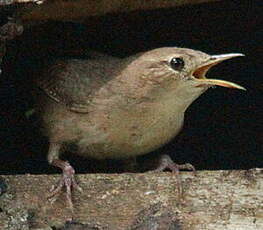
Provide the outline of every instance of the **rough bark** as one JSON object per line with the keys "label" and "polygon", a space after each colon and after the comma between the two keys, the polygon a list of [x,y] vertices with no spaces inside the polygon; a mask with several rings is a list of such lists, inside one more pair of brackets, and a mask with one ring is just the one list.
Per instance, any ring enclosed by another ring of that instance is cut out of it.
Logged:
{"label": "rough bark", "polygon": [[171,173],[149,174],[85,174],[77,175],[78,180],[84,191],[81,195],[77,192],[73,194],[74,199],[75,211],[73,215],[67,207],[64,192],[58,196],[57,200],[52,202],[47,200],[48,189],[58,180],[59,175],[14,175],[2,176],[1,184],[2,194],[0,198],[0,229],[4,230],[45,229],[90,229],[139,230],[165,229],[198,230],[258,230],[263,229],[263,198],[262,194],[263,184],[263,169],[254,169],[246,171],[201,171],[195,176],[190,172],[182,173],[184,193],[183,197],[179,199],[176,187],[175,177]]}

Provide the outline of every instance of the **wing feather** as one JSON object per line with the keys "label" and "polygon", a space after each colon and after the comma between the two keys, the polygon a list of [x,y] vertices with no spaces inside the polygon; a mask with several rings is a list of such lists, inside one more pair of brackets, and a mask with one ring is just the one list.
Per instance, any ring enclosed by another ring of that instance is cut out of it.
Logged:
{"label": "wing feather", "polygon": [[87,113],[92,95],[95,91],[113,77],[113,71],[117,64],[119,59],[112,57],[102,55],[96,58],[88,59],[78,59],[58,60],[44,70],[42,75],[38,79],[37,83],[38,87],[42,89],[48,96],[57,102],[65,105],[68,109],[76,112]]}

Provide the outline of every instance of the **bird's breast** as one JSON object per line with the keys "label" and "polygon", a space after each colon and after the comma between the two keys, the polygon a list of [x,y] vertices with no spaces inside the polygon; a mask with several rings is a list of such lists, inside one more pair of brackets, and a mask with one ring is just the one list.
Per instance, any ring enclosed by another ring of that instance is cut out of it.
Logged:
{"label": "bird's breast", "polygon": [[147,103],[142,103],[131,108],[103,111],[98,112],[91,117],[91,122],[92,126],[88,135],[88,141],[84,138],[80,139],[81,145],[90,156],[97,158],[125,158],[133,156],[140,155],[150,152],[162,146],[174,137],[180,131],[183,124],[184,116],[184,112],[177,112],[171,105],[167,106],[165,104]]}
{"label": "bird's breast", "polygon": [[[152,151],[158,148],[166,143],[177,134],[180,130],[183,124],[184,114],[178,111],[178,113],[171,108],[164,105],[165,104],[159,105],[161,104],[156,105],[152,103],[153,104],[140,105],[147,108],[136,108],[133,112],[128,112],[130,116],[126,115],[123,116],[123,126],[126,131],[125,133],[128,140],[129,140],[133,143],[134,147],[138,148],[138,152],[142,152],[144,153]],[[125,116],[129,122],[125,123]]]}

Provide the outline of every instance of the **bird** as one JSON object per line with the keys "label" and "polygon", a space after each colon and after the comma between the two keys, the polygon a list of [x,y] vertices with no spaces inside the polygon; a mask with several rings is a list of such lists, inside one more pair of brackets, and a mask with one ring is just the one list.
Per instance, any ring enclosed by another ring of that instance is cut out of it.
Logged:
{"label": "bird", "polygon": [[[200,51],[187,48],[171,47],[161,47],[127,57],[119,58],[93,51],[85,59],[71,58],[64,58],[53,61],[36,77],[36,84],[38,91],[36,98],[37,112],[41,120],[41,125],[43,132],[48,138],[49,142],[48,159],[49,164],[62,169],[62,176],[57,185],[53,187],[49,197],[54,196],[65,187],[66,191],[66,198],[69,205],[73,210],[72,189],[82,190],[75,180],[75,171],[68,161],[60,160],[60,155],[66,150],[75,154],[96,159],[124,159],[135,158],[153,151],[166,144],[180,132],[183,126],[185,113],[187,109],[197,98],[211,87],[216,86],[245,90],[245,88],[237,84],[224,80],[206,78],[206,74],[211,67],[225,60],[245,55],[240,53],[233,53],[217,55],[210,55]],[[194,170],[193,166],[189,164],[178,165],[169,156],[163,155],[158,166],[154,171],[162,171],[168,168],[177,175],[180,168]]]}

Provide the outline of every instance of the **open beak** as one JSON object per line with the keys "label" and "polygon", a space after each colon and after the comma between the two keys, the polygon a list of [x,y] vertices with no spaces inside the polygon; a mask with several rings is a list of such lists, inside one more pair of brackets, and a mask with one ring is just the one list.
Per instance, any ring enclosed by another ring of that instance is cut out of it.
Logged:
{"label": "open beak", "polygon": [[224,87],[233,88],[244,90],[246,90],[245,88],[239,85],[228,81],[215,79],[207,79],[205,76],[208,70],[213,66],[225,60],[232,58],[246,55],[239,53],[230,53],[232,54],[213,55],[208,61],[197,68],[192,74],[195,80],[200,82],[200,85],[197,86],[208,85],[216,85]]}

